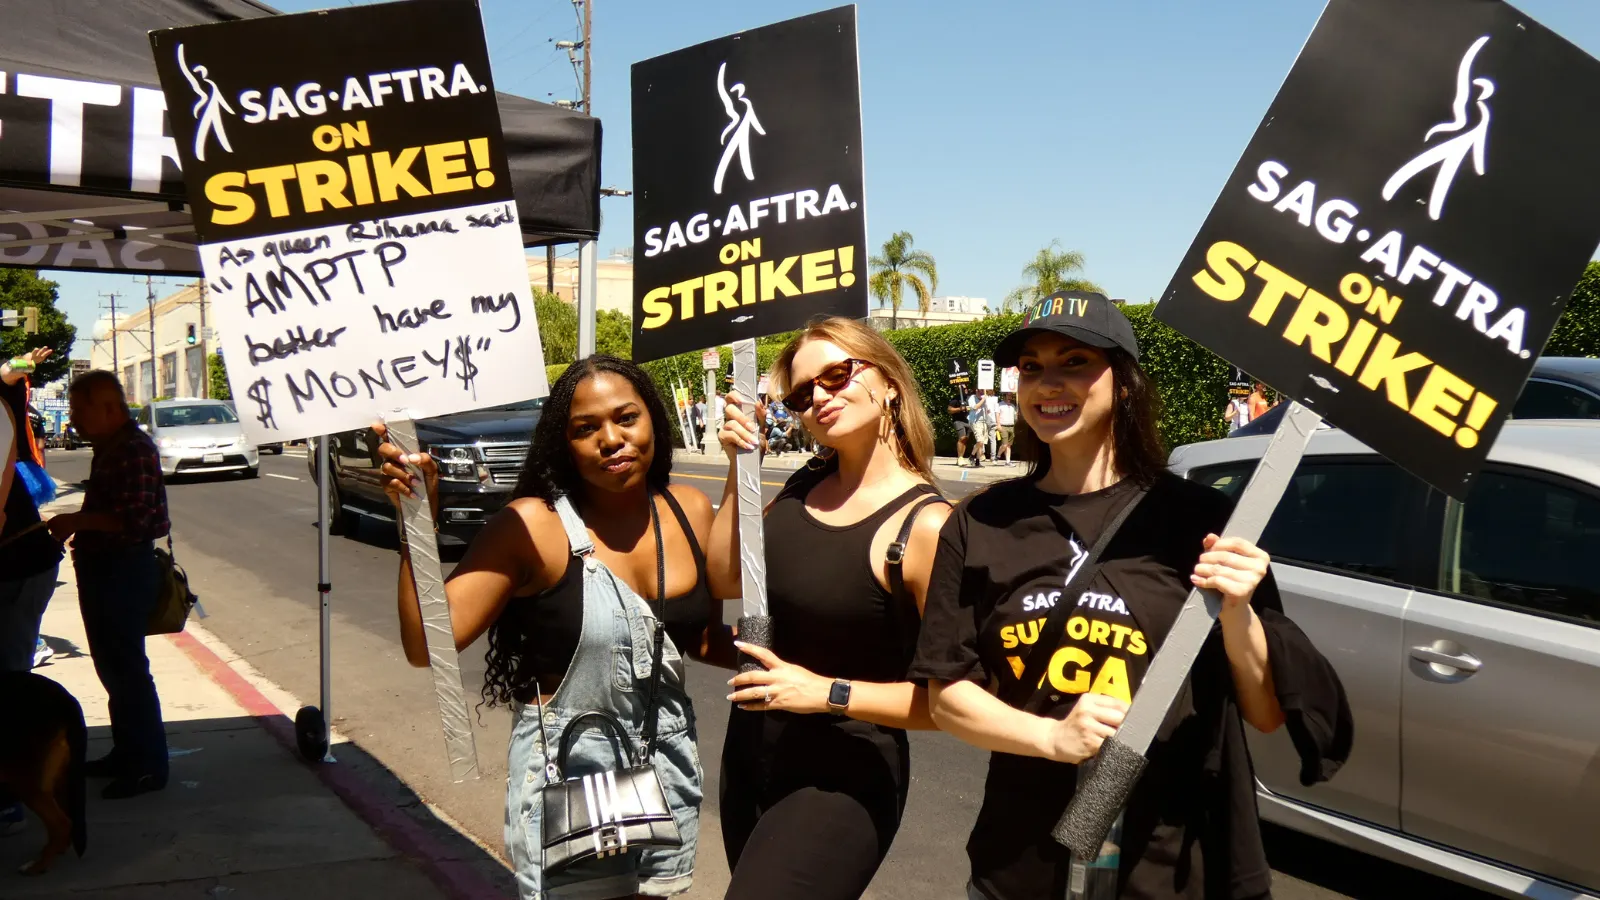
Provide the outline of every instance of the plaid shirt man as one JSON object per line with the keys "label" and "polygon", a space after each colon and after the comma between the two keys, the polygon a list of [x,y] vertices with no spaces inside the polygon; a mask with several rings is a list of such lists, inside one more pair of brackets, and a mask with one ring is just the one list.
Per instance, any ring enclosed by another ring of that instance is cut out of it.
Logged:
{"label": "plaid shirt man", "polygon": [[95,449],[88,486],[82,508],[84,512],[113,514],[122,524],[122,532],[82,531],[74,537],[74,546],[79,552],[157,539],[168,534],[170,525],[158,451],[151,439],[130,420],[120,432],[103,446]]}

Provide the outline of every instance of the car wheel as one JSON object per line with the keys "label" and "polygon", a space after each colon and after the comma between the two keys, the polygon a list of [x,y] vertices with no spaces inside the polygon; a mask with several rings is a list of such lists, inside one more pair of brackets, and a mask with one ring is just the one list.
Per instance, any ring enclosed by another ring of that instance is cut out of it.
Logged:
{"label": "car wheel", "polygon": [[331,483],[328,487],[328,527],[330,535],[350,535],[359,529],[358,515],[343,507],[336,483]]}
{"label": "car wheel", "polygon": [[244,476],[251,479],[258,478],[260,473],[259,467],[252,467],[245,470]]}

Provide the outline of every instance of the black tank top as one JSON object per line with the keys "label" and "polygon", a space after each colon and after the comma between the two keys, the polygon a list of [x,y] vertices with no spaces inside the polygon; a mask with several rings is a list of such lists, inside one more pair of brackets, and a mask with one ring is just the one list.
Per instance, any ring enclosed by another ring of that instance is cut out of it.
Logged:
{"label": "black tank top", "polygon": [[836,526],[820,523],[805,507],[806,490],[786,490],[770,507],[764,519],[769,611],[773,621],[773,650],[780,658],[829,677],[884,683],[906,680],[905,647],[914,646],[921,622],[913,602],[906,597],[894,598],[876,579],[871,549],[875,535],[888,519],[923,496],[938,493],[930,484],[913,487],[866,518],[850,525]]}
{"label": "black tank top", "polygon": [[[520,645],[521,666],[512,683],[522,686],[518,700],[532,701],[532,686],[536,681],[551,691],[567,673],[580,639],[583,617],[583,569],[581,561],[571,553],[561,579],[551,587],[532,596],[511,598],[500,620],[515,627]],[[697,576],[694,586],[686,593],[665,599],[663,608],[654,610],[681,654],[688,655],[698,651],[704,630],[710,620],[710,593],[706,579],[706,559],[687,517],[669,490],[661,493],[689,544],[695,561]],[[646,599],[654,606],[653,596]]]}

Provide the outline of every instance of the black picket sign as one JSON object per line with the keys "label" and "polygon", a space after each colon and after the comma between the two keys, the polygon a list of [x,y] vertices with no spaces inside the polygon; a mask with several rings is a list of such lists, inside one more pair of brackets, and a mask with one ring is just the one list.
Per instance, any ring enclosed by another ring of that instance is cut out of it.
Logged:
{"label": "black picket sign", "polygon": [[720,38],[633,65],[633,174],[635,187],[634,358],[641,361],[794,329],[816,315],[866,316],[868,283],[855,8],[848,6]]}
{"label": "black picket sign", "polygon": [[1581,111],[1600,110],[1600,62],[1499,0],[1331,0],[1159,304],[1157,316],[1449,494],[1462,497],[1484,460],[1587,261],[1600,241],[1600,171],[1589,148],[1600,146],[1600,120]]}

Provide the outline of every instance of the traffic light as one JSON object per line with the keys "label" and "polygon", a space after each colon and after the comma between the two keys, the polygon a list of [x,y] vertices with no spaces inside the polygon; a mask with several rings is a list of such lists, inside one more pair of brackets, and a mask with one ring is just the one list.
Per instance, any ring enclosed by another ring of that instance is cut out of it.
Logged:
{"label": "traffic light", "polygon": [[38,307],[23,307],[24,332],[30,334],[34,334],[38,333],[39,329],[38,319],[39,311]]}
{"label": "traffic light", "polygon": [[195,345],[197,342],[196,326],[192,322],[186,326],[186,344],[191,345]]}

